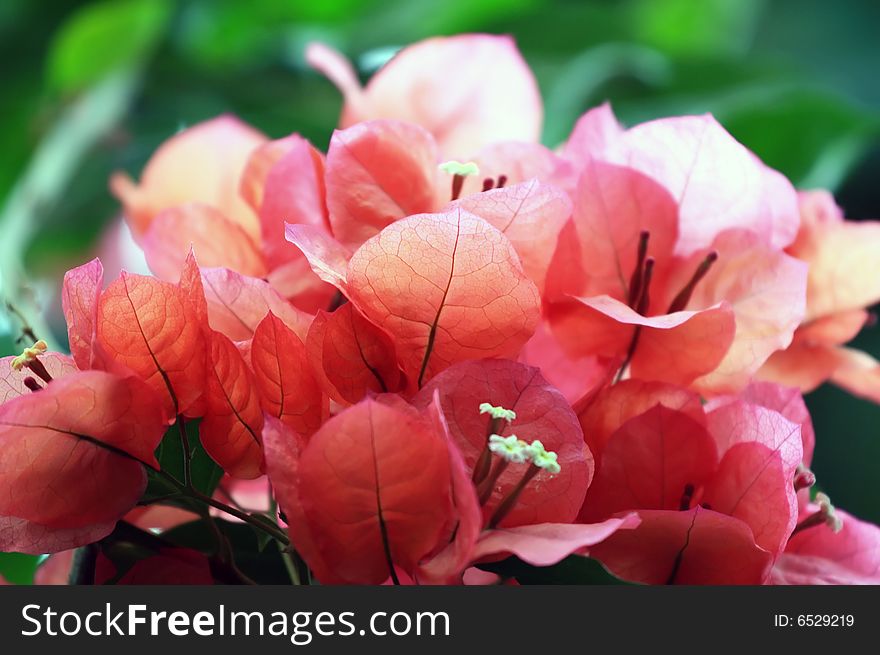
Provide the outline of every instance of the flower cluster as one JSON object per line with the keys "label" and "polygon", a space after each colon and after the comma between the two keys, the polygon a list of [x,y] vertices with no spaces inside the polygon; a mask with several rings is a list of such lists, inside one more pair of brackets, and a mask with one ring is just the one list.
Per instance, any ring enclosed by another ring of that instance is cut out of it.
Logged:
{"label": "flower cluster", "polygon": [[[136,181],[117,173],[110,184],[155,277],[124,273],[105,286],[100,260],[68,271],[62,293],[71,356],[49,351],[42,341],[0,364],[0,550],[55,554],[101,540],[121,521],[145,526],[145,509],[162,508],[164,497],[144,494],[149,479],[162,481],[177,495],[230,512],[273,538],[321,583],[454,583],[486,581],[480,565],[513,555],[534,566],[551,565],[572,554],[589,554],[619,578],[644,583],[880,583],[880,529],[834,508],[827,495],[811,492],[814,433],[801,393],[829,380],[859,395],[880,401],[880,363],[844,346],[868,320],[866,308],[880,299],[880,225],[848,222],[825,191],[799,193],[706,115],[665,118],[623,129],[607,104],[588,111],[556,151],[538,144],[543,112],[535,81],[509,37],[464,35],[426,40],[401,51],[362,88],[348,61],[324,46],[312,45],[306,56],[345,94],[341,122],[325,154],[297,134],[273,141],[229,115],[190,127],[164,142]],[[200,444],[231,480],[267,479],[275,511],[259,516],[200,493],[193,485],[186,421],[197,421]],[[219,580],[218,563],[195,551],[161,547],[126,572],[99,559],[102,581]],[[182,475],[166,469],[154,453],[172,425],[180,427]]]}

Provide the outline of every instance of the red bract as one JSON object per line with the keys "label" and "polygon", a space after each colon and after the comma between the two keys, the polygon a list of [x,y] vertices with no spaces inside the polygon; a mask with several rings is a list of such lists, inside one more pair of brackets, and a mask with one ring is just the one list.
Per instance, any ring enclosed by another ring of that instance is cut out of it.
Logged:
{"label": "red bract", "polygon": [[214,585],[214,580],[211,572],[209,560],[200,552],[186,548],[165,548],[158,554],[139,560],[120,576],[115,567],[105,556],[99,554],[95,576],[95,584],[106,584],[111,582],[118,585]]}
{"label": "red bract", "polygon": [[429,422],[413,409],[401,403],[386,404],[369,398],[330,419],[296,455],[290,452],[296,449],[296,439],[275,430],[266,430],[267,468],[281,506],[290,521],[292,536],[295,544],[323,583],[382,583],[397,565],[409,573],[435,546],[451,519],[450,471],[447,445]]}
{"label": "red bract", "polygon": [[343,92],[345,103],[340,121],[341,127],[347,127],[361,121],[378,118],[395,118],[420,125],[436,136],[444,154],[461,157],[472,156],[489,143],[506,140],[538,141],[542,121],[542,104],[535,80],[510,37],[478,34],[427,39],[402,50],[377,73],[362,90],[352,67],[342,56],[325,46],[313,43],[305,53],[310,64],[325,74]]}
{"label": "red bract", "polygon": [[326,180],[330,221],[334,236],[344,244],[356,247],[394,221],[410,215],[430,212],[438,207],[437,181],[439,177],[437,148],[430,134],[416,125],[394,121],[375,121],[358,124],[348,129],[334,132],[328,152]]}
{"label": "red bract", "polygon": [[241,275],[231,270],[222,268],[214,269],[201,270],[210,327],[224,334],[234,341],[242,341],[250,339],[259,324],[270,311],[282,321],[302,340],[306,338],[311,320],[311,317],[285,300],[266,281]]}
{"label": "red bract", "polygon": [[262,472],[262,451],[260,442],[263,423],[263,415],[251,372],[236,346],[223,334],[210,330],[207,335],[209,342],[209,363],[204,395],[204,415],[199,427],[200,438],[208,454],[233,476],[243,478],[257,478]]}
{"label": "red bract", "polygon": [[309,360],[324,389],[334,400],[343,404],[354,404],[370,394],[400,391],[407,383],[398,366],[395,346],[388,334],[362,316],[350,302],[331,313],[319,312],[312,323],[307,340]]}
{"label": "red bract", "polygon": [[809,264],[807,291],[807,312],[803,323],[795,333],[791,346],[773,355],[759,373],[760,377],[810,391],[829,379],[853,394],[880,402],[880,363],[867,354],[842,346],[857,334],[868,320],[867,308],[880,300],[880,273],[877,269],[880,251],[880,223],[873,221],[847,221],[829,193],[823,190],[800,193],[801,228],[796,239],[786,251]]}
{"label": "red bract", "polygon": [[[693,408],[686,413],[660,403],[630,419],[626,408],[619,416],[624,422],[608,437],[599,454],[598,472],[586,498],[580,517],[594,521],[623,511],[638,510],[643,522],[632,534],[616,534],[592,552],[616,574],[644,582],[760,583],[765,579],[769,565],[784,548],[798,518],[794,476],[802,458],[800,426],[767,408],[739,400],[727,401],[709,410],[704,419],[694,420]],[[590,409],[581,418],[598,417],[609,428],[617,407],[627,408],[610,394],[599,394],[593,403],[610,405],[609,409]],[[666,391],[666,403],[677,404],[685,400]],[[712,569],[709,563],[717,558],[720,562]],[[636,409],[641,398],[629,406]],[[636,388],[637,397],[645,393]]]}
{"label": "red bract", "polygon": [[40,553],[64,550],[97,540],[109,533],[117,520],[136,504],[147,485],[143,465],[158,466],[153,454],[169,422],[155,394],[147,384],[133,377],[124,378],[99,371],[83,371],[54,380],[42,390],[8,400],[0,408],[0,550]]}
{"label": "red bract", "polygon": [[[826,525],[817,525],[792,536],[784,552],[774,565],[771,579],[774,584],[803,585],[833,584],[837,585],[870,584],[880,584],[880,527],[864,522],[845,512],[835,510],[843,524],[841,530],[836,533]],[[812,514],[820,509],[815,505],[805,506],[802,516]]]}
{"label": "red bract", "polygon": [[98,304],[103,285],[103,267],[100,259],[95,259],[85,264],[70,270],[65,274],[62,289],[62,307],[68,330],[69,347],[73,358],[79,368],[85,370],[91,368],[97,363],[96,340]]}
{"label": "red bract", "polygon": [[544,288],[544,279],[556,248],[560,232],[571,213],[571,203],[567,196],[555,187],[532,180],[523,183],[469,196],[452,204],[485,220],[502,232],[510,241],[520,257],[524,271],[540,290]]}
{"label": "red bract", "polygon": [[[206,351],[202,333],[202,319],[188,289],[152,278],[123,272],[103,293],[98,304],[96,339],[102,350],[112,362],[107,368],[122,366],[132,371],[147,382],[160,396],[169,412],[175,414],[186,414],[200,398],[204,384]],[[194,260],[189,260],[189,266],[195,267]]]}
{"label": "red bract", "polygon": [[591,549],[591,555],[601,561],[616,575],[625,579],[650,584],[757,584],[764,580],[772,560],[772,555],[757,546],[747,525],[731,517],[699,507],[679,512],[648,510],[639,511],[640,524],[635,530],[621,530]]}
{"label": "red bract", "polygon": [[427,214],[410,217],[389,226],[355,252],[348,266],[346,290],[351,300],[365,316],[388,332],[394,339],[404,371],[420,385],[451,363],[475,357],[515,355],[532,334],[538,321],[539,301],[535,286],[523,274],[517,255],[504,235],[486,222],[462,210],[455,210],[444,214]]}
{"label": "red bract", "polygon": [[[583,441],[583,436],[574,413],[559,391],[547,384],[536,368],[506,360],[479,360],[460,363],[445,370],[428,383],[413,400],[415,405],[426,409],[432,401],[435,389],[453,441],[462,453],[466,465],[470,471],[486,447],[488,418],[480,412],[480,405],[485,402],[514,411],[517,418],[508,426],[499,427],[503,436],[513,434],[527,442],[539,439],[547,449],[557,453],[561,470],[558,474],[539,477],[523,491],[515,507],[501,523],[500,528],[541,523],[570,522],[577,516],[593,474],[593,457]],[[522,467],[510,466],[499,479],[483,509],[486,520],[523,475]]]}
{"label": "red bract", "polygon": [[578,417],[585,439],[598,464],[609,440],[616,430],[629,420],[642,414],[657,405],[675,410],[701,424],[705,424],[705,415],[698,395],[680,387],[658,382],[649,382],[629,379],[605,388],[596,395],[594,399],[582,408]]}
{"label": "red bract", "polygon": [[316,431],[329,414],[328,401],[314,377],[310,368],[306,347],[297,335],[280,319],[270,311],[255,330],[251,347],[251,362],[254,373],[254,380],[263,410],[281,421],[299,433],[309,435]]}

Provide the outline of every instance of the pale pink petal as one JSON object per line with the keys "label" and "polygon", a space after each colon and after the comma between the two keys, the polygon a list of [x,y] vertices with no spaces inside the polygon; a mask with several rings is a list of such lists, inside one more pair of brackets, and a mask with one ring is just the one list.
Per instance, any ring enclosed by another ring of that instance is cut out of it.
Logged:
{"label": "pale pink petal", "polygon": [[676,250],[678,254],[686,255],[709,245],[718,233],[728,228],[747,228],[761,236],[764,242],[777,248],[784,247],[794,240],[800,222],[795,191],[789,182],[778,173],[766,167],[750,152],[732,137],[709,115],[660,119],[635,126],[613,141],[602,153],[602,158],[610,162],[631,167],[651,177],[666,188],[680,207],[680,234]]}
{"label": "pale pink petal", "polygon": [[325,229],[330,229],[325,200],[323,155],[301,136],[294,134],[286,138],[268,143],[255,151],[250,160],[242,181],[242,192],[252,196],[251,204],[258,213],[261,227],[261,247],[269,268],[273,269],[297,258],[296,250],[285,240],[284,227],[286,222],[310,225]]}
{"label": "pale pink petal", "polygon": [[70,351],[79,368],[84,370],[92,367],[95,356],[95,337],[99,296],[102,290],[104,273],[103,266],[99,259],[95,259],[85,264],[70,270],[65,274],[62,289],[62,307],[67,327]]}
{"label": "pale pink petal", "polygon": [[211,328],[224,334],[234,341],[242,341],[252,338],[255,329],[270,310],[303,340],[305,340],[312,317],[295,307],[284,299],[266,282],[260,279],[245,276],[225,268],[206,268],[201,271],[208,311],[209,324]]}
{"label": "pale pink petal", "polygon": [[840,364],[837,347],[824,344],[811,344],[794,342],[787,349],[778,351],[772,354],[756,374],[755,379],[772,382],[782,385],[798,388],[803,394],[812,391],[831,377]]}
{"label": "pale pink petal", "polygon": [[[703,307],[722,301],[730,303],[736,318],[736,334],[732,345],[720,365],[711,373],[696,381],[696,387],[707,395],[737,391],[743,388],[773,352],[789,346],[795,330],[804,316],[806,272],[805,264],[762,243],[756,235],[742,230],[732,230],[719,236],[712,244],[719,257],[692,295],[690,306]],[[698,262],[694,261],[689,270],[695,270]]]}
{"label": "pale pink petal", "polygon": [[880,301],[880,221],[844,221],[831,196],[826,192],[819,191],[800,195],[802,226],[797,239],[788,250],[792,255],[809,263],[809,272],[807,292],[807,320],[840,312],[860,309]]}
{"label": "pale pink petal", "polygon": [[[864,309],[856,309],[837,313],[803,323],[796,331],[793,340],[793,344],[800,342],[809,344],[818,343],[837,345],[843,344],[855,338],[871,317]],[[808,296],[808,312],[809,310],[809,294]]]}
{"label": "pale pink petal", "polygon": [[880,402],[880,363],[870,355],[858,350],[847,348],[837,348],[835,352],[838,359],[838,365],[832,373],[830,380],[850,393],[859,397],[876,402]]}
{"label": "pale pink petal", "polygon": [[292,224],[288,223],[286,227],[286,239],[302,251],[315,274],[322,280],[337,287],[340,291],[344,291],[346,286],[346,271],[351,254],[347,249],[325,231],[313,226]]}
{"label": "pale pink petal", "polygon": [[253,150],[267,139],[262,134],[231,115],[224,115],[187,128],[165,141],[155,152],[142,172],[140,184],[135,183],[123,173],[116,173],[110,181],[111,190],[124,204],[126,217],[137,239],[144,233],[155,216],[163,210],[185,203],[197,202],[211,206],[239,225],[254,238],[259,237],[259,227],[256,215],[239,194],[239,179]]}
{"label": "pale pink petal", "polygon": [[571,554],[583,554],[591,547],[603,541],[620,530],[630,530],[638,526],[639,520],[637,514],[630,514],[619,518],[611,518],[600,523],[586,524],[545,523],[508,528],[503,528],[486,531],[477,543],[473,556],[475,561],[486,558],[502,555],[513,555],[534,566],[552,566]]}
{"label": "pale pink petal", "polygon": [[621,137],[624,131],[614,114],[610,103],[606,102],[582,114],[576,123],[571,134],[562,149],[562,155],[571,161],[579,168],[585,166],[590,158],[608,148],[615,141]]}
{"label": "pale pink petal", "polygon": [[466,34],[457,36],[429,38],[404,49],[373,76],[360,97],[356,95],[352,77],[339,60],[333,61],[323,53],[323,68],[355,103],[344,111],[341,126],[346,127],[357,121],[376,118],[394,118],[418,124],[432,132],[446,157],[461,159],[472,157],[488,143],[509,140],[536,142],[540,136],[543,110],[538,88],[533,76],[511,37],[482,34]]}

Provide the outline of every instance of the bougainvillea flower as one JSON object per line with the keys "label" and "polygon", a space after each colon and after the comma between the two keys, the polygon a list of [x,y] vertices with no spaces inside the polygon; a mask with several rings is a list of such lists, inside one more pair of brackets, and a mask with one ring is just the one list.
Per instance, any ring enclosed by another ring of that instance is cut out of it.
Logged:
{"label": "bougainvillea flower", "polygon": [[[836,532],[827,524],[820,524],[798,532],[791,537],[785,550],[773,567],[771,578],[773,584],[804,585],[833,584],[851,585],[856,584],[880,584],[880,527],[860,520],[844,511],[835,510],[841,522],[840,530]],[[820,510],[817,505],[812,504],[803,508],[802,517],[808,516]]]}
{"label": "bougainvillea flower", "polygon": [[515,355],[532,334],[538,322],[539,298],[534,284],[526,278],[514,248],[503,234],[487,222],[463,210],[456,209],[446,213],[416,215],[390,225],[355,252],[347,267],[345,293],[365,316],[392,336],[403,369],[419,386],[452,363],[477,357]]}
{"label": "bougainvillea flower", "polygon": [[81,371],[53,380],[37,391],[13,398],[0,405],[0,515],[0,550],[36,553],[57,552],[95,541],[107,535],[121,517],[138,502],[146,486],[145,465],[156,468],[158,464],[153,454],[169,423],[158,398],[150,386],[135,377],[122,377],[99,371]]}
{"label": "bougainvillea flower", "polygon": [[[571,521],[589,481],[589,455],[577,431],[576,419],[560,394],[541,381],[536,370],[517,363],[489,360],[459,365],[455,368],[476,366],[484,375],[500,366],[506,372],[515,371],[516,380],[502,395],[509,397],[520,383],[522,398],[517,401],[525,433],[543,433],[549,443],[561,444],[561,453],[549,452],[536,440],[531,445],[548,457],[523,464],[518,483],[495,475],[487,494],[473,479],[474,466],[468,466],[446,421],[452,415],[442,407],[441,394],[452,403],[453,388],[434,383],[418,397],[419,410],[390,393],[362,401],[330,419],[308,442],[271,417],[267,418],[263,438],[269,476],[289,524],[292,542],[321,582],[378,583],[390,578],[395,583],[445,584],[461,583],[464,571],[477,559],[498,559],[514,553],[531,562],[554,563],[572,553],[583,552],[619,529],[635,526],[635,516],[616,517],[595,525],[571,525],[564,523],[528,523],[556,517]],[[481,415],[478,402],[469,408],[476,421],[459,411],[455,431],[475,426],[481,449],[486,443],[486,415]],[[468,459],[478,459],[477,448],[466,436]],[[567,465],[572,471],[554,480]],[[417,465],[419,476],[410,472]]]}
{"label": "bougainvillea flower", "polygon": [[[573,523],[574,501],[589,484],[593,459],[581,440],[573,413],[558,391],[548,385],[535,368],[504,360],[483,360],[457,364],[438,376],[414,398],[414,402],[434,417],[435,423],[448,440],[459,524],[452,541],[418,570],[419,580],[445,583],[462,583],[462,568],[472,562],[493,561],[512,555],[539,566],[553,565],[571,554],[582,554],[618,530],[634,528],[639,522],[635,514],[622,515],[594,524]],[[552,456],[542,462],[533,452],[531,458],[524,452],[535,446]],[[491,398],[504,400],[510,407],[478,402],[487,392]],[[536,434],[544,435],[542,440],[527,441]]]}
{"label": "bougainvillea flower", "polygon": [[[566,162],[539,144],[501,143],[488,147],[475,155],[473,163],[441,162],[438,146],[429,132],[415,124],[392,120],[373,120],[334,132],[328,151],[326,165],[327,205],[333,236],[347,248],[354,249],[393,222],[410,215],[433,212],[460,206],[484,218],[508,236],[520,252],[527,270],[539,284],[556,246],[557,235],[570,213],[570,202],[562,191],[546,184],[564,178]],[[466,204],[454,203],[461,197]],[[532,241],[523,237],[532,234]]]}
{"label": "bougainvillea flower", "polygon": [[239,180],[246,164],[254,149],[266,141],[266,137],[234,117],[225,115],[196,125],[182,131],[166,141],[153,155],[142,172],[140,184],[136,184],[124,174],[116,173],[111,180],[111,189],[124,204],[126,218],[136,237],[140,237],[148,231],[153,221],[165,210],[194,203],[215,209],[226,220],[241,227],[245,233],[255,238],[260,234],[256,215],[239,194]]}
{"label": "bougainvillea flower", "polygon": [[322,583],[382,583],[400,567],[410,573],[435,547],[443,533],[451,531],[452,504],[448,449],[443,437],[436,432],[428,419],[404,404],[379,402],[368,398],[332,418],[297,452],[297,440],[279,432],[276,424],[264,433],[267,466],[280,506],[288,518],[292,541]]}
{"label": "bougainvillea flower", "polygon": [[536,287],[524,274],[518,256],[507,238],[488,222],[456,207],[445,213],[415,215],[391,224],[356,251],[346,264],[340,246],[315,238],[318,234],[302,229],[288,229],[288,237],[304,250],[316,273],[331,281],[352,301],[359,312],[392,337],[403,372],[419,386],[451,363],[477,357],[515,355],[532,334],[538,322],[539,298]]}
{"label": "bougainvillea flower", "polygon": [[776,171],[767,167],[752,153],[739,143],[710,115],[664,118],[640,124],[624,131],[617,124],[608,104],[587,112],[578,122],[569,141],[563,148],[563,154],[585,168],[594,160],[626,167],[649,178],[661,186],[675,202],[678,210],[678,230],[674,254],[686,256],[710,246],[717,235],[727,229],[744,228],[761,235],[769,245],[782,249],[792,243],[800,226],[796,194],[790,182]]}
{"label": "bougainvillea flower", "polygon": [[[773,245],[775,232],[768,226],[764,232],[730,227],[728,218],[689,224],[686,203],[696,202],[681,189],[670,187],[663,164],[655,180],[648,166],[641,170],[631,163],[619,164],[601,160],[602,153],[586,161],[575,192],[572,224],[562,232],[567,242],[558,248],[548,275],[545,305],[554,334],[571,356],[600,355],[636,377],[695,387],[707,394],[740,390],[773,351],[787,346],[804,312],[805,266]],[[717,134],[700,148],[685,130],[686,137],[662,151],[674,162],[688,154],[694,176],[711,163],[738,144],[729,137],[730,145]],[[704,207],[704,214],[715,216],[716,208],[711,202]],[[676,123],[668,127],[668,135],[676,135],[682,126]],[[717,152],[701,153],[718,141]],[[745,162],[754,158],[745,151]]]}
{"label": "bougainvillea flower", "polygon": [[[461,452],[467,468],[472,471],[486,447],[488,424],[498,428],[492,433],[506,435],[515,433],[518,438],[529,442],[539,438],[546,449],[557,452],[561,470],[557,475],[548,476],[538,484],[528,486],[520,495],[516,506],[498,526],[505,527],[543,523],[564,523],[572,521],[577,515],[593,475],[593,457],[585,444],[576,416],[560,392],[547,383],[536,368],[508,360],[483,359],[459,363],[447,369],[432,379],[412,401],[415,405],[426,410],[433,401],[434,390],[438,392],[439,402],[453,441]],[[487,521],[495,507],[516,486],[523,474],[521,467],[509,466],[499,478],[483,506],[484,517]],[[515,421],[498,425],[477,410],[483,401],[515,412]]]}
{"label": "bougainvillea flower", "polygon": [[810,391],[826,380],[830,380],[854,394],[880,402],[880,364],[868,355],[842,346],[859,332],[869,318],[866,308],[880,301],[880,223],[873,221],[847,221],[829,192],[812,191],[800,193],[801,227],[796,239],[786,251],[809,264],[806,315],[790,347],[773,355],[759,373],[760,377]]}
{"label": "bougainvillea flower", "polygon": [[[226,267],[248,276],[268,279],[280,293],[309,310],[325,306],[333,290],[315,277],[298,251],[284,242],[284,221],[326,226],[322,155],[297,134],[273,142],[233,117],[223,116],[188,128],[164,143],[147,163],[139,187],[121,173],[111,179],[111,187],[124,205],[125,217],[153,272],[164,280],[175,281],[191,248],[205,267]],[[199,171],[197,183],[191,183],[193,169]]]}
{"label": "bougainvillea flower", "polygon": [[372,77],[365,88],[361,88],[354,70],[342,55],[321,44],[312,44],[305,53],[309,63],[329,78],[343,94],[345,102],[339,124],[344,128],[362,121],[379,118],[395,118],[420,125],[433,134],[446,156],[472,157],[484,146],[497,141],[515,141],[536,142],[540,136],[543,114],[541,98],[534,78],[511,37],[482,34],[467,34],[448,37],[434,37],[412,45],[402,50]]}
{"label": "bougainvillea flower", "polygon": [[[598,418],[600,433],[607,434],[616,415],[624,422],[608,436],[593,440],[597,449],[597,473],[581,512],[582,520],[593,521],[636,509],[643,522],[631,532],[616,533],[590,552],[617,575],[645,583],[763,583],[775,558],[783,551],[796,523],[798,512],[795,477],[803,457],[801,428],[776,411],[741,400],[730,400],[708,409],[701,421],[686,393],[676,398],[671,389],[634,387],[635,401],[600,393],[595,400],[607,407],[585,412],[581,418]],[[651,395],[659,398],[656,405],[630,418],[630,414]]]}

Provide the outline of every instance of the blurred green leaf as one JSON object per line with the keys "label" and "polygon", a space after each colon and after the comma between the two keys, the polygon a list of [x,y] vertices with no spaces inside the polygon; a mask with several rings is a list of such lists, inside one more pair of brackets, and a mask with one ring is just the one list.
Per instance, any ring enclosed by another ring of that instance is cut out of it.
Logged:
{"label": "blurred green leaf", "polygon": [[[223,470],[214,462],[203,448],[198,435],[199,420],[191,420],[186,423],[187,436],[192,453],[191,468],[193,486],[200,492],[208,496],[213,494],[223,475]],[[156,457],[162,470],[171,475],[179,481],[185,481],[183,449],[178,427],[174,425],[167,431],[156,452]],[[157,487],[147,491],[163,497],[168,491],[167,486]]]}
{"label": "blurred green leaf", "polygon": [[750,43],[756,20],[760,16],[764,1],[759,0],[639,0],[632,5],[632,23],[636,38],[672,54],[703,55],[744,51]]}
{"label": "blurred green leaf", "polygon": [[10,553],[0,552],[0,575],[10,583],[23,585],[32,584],[34,575],[41,558],[36,555],[29,555],[17,553]]}
{"label": "blurred green leaf", "polygon": [[661,52],[638,45],[626,43],[609,43],[592,48],[571,59],[563,68],[546,94],[545,109],[546,115],[543,140],[549,147],[554,147],[565,140],[577,119],[586,109],[607,99],[600,96],[600,89],[614,78],[627,77],[652,85],[665,84],[672,73],[671,63]]}
{"label": "blurred green leaf", "polygon": [[48,58],[47,76],[50,87],[64,93],[75,92],[93,84],[114,71],[134,65],[141,61],[158,41],[171,14],[171,5],[165,0],[114,0],[87,5],[76,12],[60,30],[51,47]]}
{"label": "blurred green leaf", "polygon": [[718,115],[730,132],[751,149],[768,165],[785,173],[799,188],[837,188],[852,168],[864,155],[880,127],[880,121],[876,115],[850,104],[843,98],[824,92],[796,88],[756,94],[738,103],[732,98]]}

